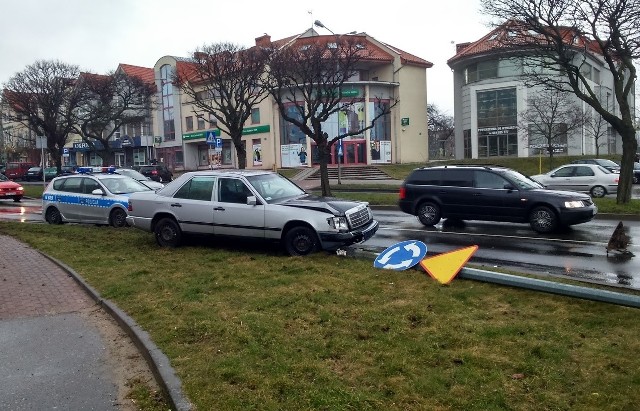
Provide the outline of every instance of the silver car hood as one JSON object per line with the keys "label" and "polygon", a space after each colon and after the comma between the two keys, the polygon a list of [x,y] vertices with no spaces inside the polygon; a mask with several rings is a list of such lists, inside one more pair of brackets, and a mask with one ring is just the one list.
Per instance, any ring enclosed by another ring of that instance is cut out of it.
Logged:
{"label": "silver car hood", "polygon": [[345,212],[364,203],[332,197],[325,197],[310,195],[306,195],[289,199],[276,203],[283,206],[311,209],[338,216],[344,216]]}

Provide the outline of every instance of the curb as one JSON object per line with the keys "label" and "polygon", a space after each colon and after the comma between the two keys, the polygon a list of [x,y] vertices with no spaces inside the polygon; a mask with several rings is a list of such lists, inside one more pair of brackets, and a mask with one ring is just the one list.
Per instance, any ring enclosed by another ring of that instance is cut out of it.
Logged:
{"label": "curb", "polygon": [[180,380],[171,366],[168,358],[153,342],[149,336],[132,318],[110,301],[105,299],[78,274],[72,269],[60,261],[42,252],[37,251],[42,255],[60,267],[78,283],[84,291],[110,315],[127,334],[144,357],[161,389],[166,393],[173,409],[177,411],[190,411],[195,409],[183,393]]}

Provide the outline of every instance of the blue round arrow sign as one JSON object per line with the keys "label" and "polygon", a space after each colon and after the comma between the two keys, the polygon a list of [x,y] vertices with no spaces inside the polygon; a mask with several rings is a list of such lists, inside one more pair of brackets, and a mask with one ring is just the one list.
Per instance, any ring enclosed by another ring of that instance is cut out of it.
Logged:
{"label": "blue round arrow sign", "polygon": [[389,247],[377,256],[374,262],[374,267],[378,268],[398,270],[398,271],[405,270],[419,263],[425,256],[427,252],[427,246],[423,242],[416,240],[409,240],[397,243]]}

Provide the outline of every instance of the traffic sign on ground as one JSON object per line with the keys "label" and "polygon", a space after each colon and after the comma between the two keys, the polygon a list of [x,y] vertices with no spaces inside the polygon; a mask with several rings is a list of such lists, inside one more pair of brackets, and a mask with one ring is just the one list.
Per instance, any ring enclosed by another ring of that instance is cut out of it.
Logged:
{"label": "traffic sign on ground", "polygon": [[431,277],[443,284],[449,284],[475,252],[478,248],[477,244],[472,246],[441,254],[423,260],[419,263]]}
{"label": "traffic sign on ground", "polygon": [[427,251],[427,246],[423,242],[416,240],[408,240],[392,245],[378,255],[374,262],[374,267],[384,269],[405,270],[419,263],[424,257]]}

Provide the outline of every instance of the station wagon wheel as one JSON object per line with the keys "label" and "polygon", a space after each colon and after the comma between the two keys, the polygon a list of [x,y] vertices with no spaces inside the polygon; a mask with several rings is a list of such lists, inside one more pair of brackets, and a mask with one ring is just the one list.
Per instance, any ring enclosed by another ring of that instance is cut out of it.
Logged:
{"label": "station wagon wheel", "polygon": [[284,238],[284,247],[288,254],[292,256],[302,256],[310,254],[316,251],[319,247],[319,243],[315,231],[308,227],[300,226],[293,228],[287,232]]}
{"label": "station wagon wheel", "polygon": [[530,214],[529,220],[531,228],[535,231],[539,233],[548,233],[554,231],[557,227],[558,224],[556,215],[552,210],[545,206],[541,206],[534,208]]}
{"label": "station wagon wheel", "polygon": [[113,227],[120,228],[127,226],[126,219],[127,215],[125,211],[119,208],[116,208],[111,212],[110,217],[110,223]]}
{"label": "station wagon wheel", "polygon": [[169,247],[173,248],[178,246],[180,244],[182,236],[181,230],[179,226],[176,221],[171,218],[163,218],[157,223],[155,227],[154,232],[158,245],[165,247]]}
{"label": "station wagon wheel", "polygon": [[441,218],[441,214],[439,206],[437,204],[430,202],[424,202],[419,205],[417,213],[418,218],[421,223],[426,226],[432,226],[438,223]]}
{"label": "station wagon wheel", "polygon": [[601,198],[605,196],[606,194],[606,190],[604,187],[600,186],[595,186],[591,188],[590,193],[592,197],[597,198]]}
{"label": "station wagon wheel", "polygon": [[62,224],[62,218],[60,213],[58,209],[54,207],[49,207],[51,208],[48,208],[45,214],[45,220],[50,224]]}

